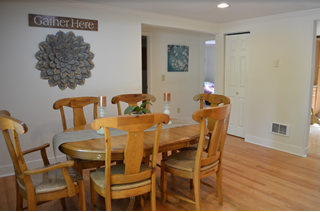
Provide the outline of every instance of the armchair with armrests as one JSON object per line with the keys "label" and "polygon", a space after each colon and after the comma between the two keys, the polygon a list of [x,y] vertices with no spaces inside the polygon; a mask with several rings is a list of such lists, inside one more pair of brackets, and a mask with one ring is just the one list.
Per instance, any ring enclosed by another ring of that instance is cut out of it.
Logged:
{"label": "armchair with armrests", "polygon": [[[15,172],[16,182],[16,210],[23,210],[23,199],[27,199],[27,210],[35,210],[37,205],[56,199],[60,199],[65,210],[66,208],[65,201],[65,197],[77,196],[79,205],[79,210],[86,210],[85,193],[84,182],[80,174],[72,168],[74,161],[66,161],[61,163],[50,165],[47,156],[46,149],[50,144],[45,144],[41,146],[24,151],[21,150],[18,134],[25,134],[28,130],[27,125],[15,118],[11,117],[9,111],[4,110],[0,112],[0,128],[4,136],[6,144],[12,160]],[[24,155],[35,152],[40,151],[44,166],[36,169],[28,169],[24,157]]]}

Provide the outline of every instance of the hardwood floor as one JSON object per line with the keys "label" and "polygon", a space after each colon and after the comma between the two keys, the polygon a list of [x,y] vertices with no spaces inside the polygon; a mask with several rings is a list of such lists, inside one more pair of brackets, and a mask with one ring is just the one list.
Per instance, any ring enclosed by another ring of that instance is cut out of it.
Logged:
{"label": "hardwood floor", "polygon": [[[202,210],[223,210],[232,211],[236,210],[265,211],[292,211],[303,210],[320,211],[320,126],[316,126],[311,128],[311,135],[309,145],[309,155],[305,158],[244,142],[243,139],[231,136],[227,136],[224,153],[223,184],[224,205],[219,205],[215,190],[204,185],[201,185],[201,204]],[[0,178],[0,210],[10,211],[15,209],[15,185],[13,176]],[[193,197],[193,190],[189,190],[189,181],[178,177],[172,177],[168,176],[168,190],[170,190],[189,197]],[[157,198],[157,210],[183,211],[195,210],[194,205],[186,202],[160,204],[160,198]],[[63,210],[59,200],[43,204],[37,207],[37,210]],[[126,199],[122,200],[112,200],[112,210],[126,210],[129,200]],[[90,200],[89,179],[88,172],[85,172],[86,194],[87,210],[92,210]],[[67,210],[78,210],[77,201],[75,197],[66,199]],[[98,207],[104,211],[104,198],[98,198],[99,202]],[[215,177],[208,177],[204,181],[215,185]],[[147,208],[142,208],[138,205],[135,210],[147,210]],[[160,170],[158,170],[158,178],[160,177]]]}

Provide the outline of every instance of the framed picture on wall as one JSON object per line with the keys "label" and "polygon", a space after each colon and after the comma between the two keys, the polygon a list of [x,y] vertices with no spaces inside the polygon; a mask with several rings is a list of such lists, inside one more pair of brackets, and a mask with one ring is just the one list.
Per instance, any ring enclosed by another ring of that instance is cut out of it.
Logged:
{"label": "framed picture on wall", "polygon": [[189,46],[173,45],[168,45],[168,72],[188,72],[189,53]]}

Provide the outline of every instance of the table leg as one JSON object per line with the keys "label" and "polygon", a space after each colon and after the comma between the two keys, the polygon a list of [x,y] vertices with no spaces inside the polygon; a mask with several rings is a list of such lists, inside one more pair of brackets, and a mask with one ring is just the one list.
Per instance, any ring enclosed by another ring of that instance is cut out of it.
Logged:
{"label": "table leg", "polygon": [[82,167],[82,160],[80,160],[76,159],[75,161],[74,159],[74,169],[78,171],[81,175],[83,178]]}

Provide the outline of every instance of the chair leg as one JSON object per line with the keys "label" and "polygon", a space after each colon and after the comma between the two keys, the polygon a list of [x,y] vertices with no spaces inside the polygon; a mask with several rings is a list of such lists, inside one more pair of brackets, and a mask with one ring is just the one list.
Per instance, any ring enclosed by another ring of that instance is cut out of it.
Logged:
{"label": "chair leg", "polygon": [[[139,196],[134,196],[136,197],[130,197],[129,203],[126,210],[129,211],[134,211],[136,206],[137,201],[137,197]],[[111,206],[111,201],[110,204]],[[107,203],[106,204],[107,206]]]}
{"label": "chair leg", "polygon": [[143,209],[144,206],[145,208],[146,202],[145,203],[146,194],[143,194],[141,195],[140,196],[140,205]]}
{"label": "chair leg", "polygon": [[201,183],[200,182],[200,178],[196,177],[198,178],[193,179],[194,188],[195,202],[196,206],[196,210],[199,211],[201,210],[200,203],[200,187]]}
{"label": "chair leg", "polygon": [[221,164],[219,164],[219,167],[217,173],[216,171],[217,186],[217,190],[219,202],[220,206],[221,205],[223,204],[223,200],[222,185],[222,173]]}
{"label": "chair leg", "polygon": [[111,197],[107,196],[106,195],[105,200],[106,210],[109,211],[113,210],[111,208]]}
{"label": "chair leg", "polygon": [[79,183],[79,194],[78,192],[77,197],[79,208],[80,211],[86,211],[86,204],[85,191],[85,187],[83,179],[82,181],[77,182]]}
{"label": "chair leg", "polygon": [[28,204],[27,208],[29,212],[30,211],[36,211],[36,204]]}
{"label": "chair leg", "polygon": [[36,209],[37,204],[36,199],[35,193],[33,192],[27,192],[27,207],[28,211],[35,211]]}
{"label": "chair leg", "polygon": [[92,210],[95,211],[96,211],[97,207],[96,203],[97,201],[97,193],[94,188],[93,185],[92,179],[90,177],[90,186],[91,196],[91,200]]}
{"label": "chair leg", "polygon": [[117,166],[119,164],[123,164],[123,160],[117,160],[116,162]]}
{"label": "chair leg", "polygon": [[63,210],[67,210],[66,203],[66,202],[65,198],[61,198],[60,200]]}
{"label": "chair leg", "polygon": [[[105,196],[105,201],[106,209],[107,211],[111,211],[112,210],[111,203],[111,192],[108,193],[110,194],[106,193]],[[131,198],[130,201],[131,203]],[[135,198],[133,199],[135,200]],[[133,202],[135,203],[135,201]],[[132,209],[133,211],[133,208]]]}
{"label": "chair leg", "polygon": [[166,203],[167,197],[167,177],[168,179],[167,172],[165,170],[165,166],[164,161],[161,161],[161,186],[162,200],[162,204]]}
{"label": "chair leg", "polygon": [[162,159],[165,159],[168,155],[168,153],[167,152],[163,152],[162,155]]}
{"label": "chair leg", "polygon": [[16,209],[17,211],[21,211],[23,206],[23,198],[20,193],[19,190],[19,185],[17,184],[17,180],[16,183]]}
{"label": "chair leg", "polygon": [[190,179],[190,189],[193,189],[194,188],[193,179]]}
{"label": "chair leg", "polygon": [[149,165],[149,160],[150,162],[149,157],[150,156],[147,156],[143,158],[142,162],[143,162],[148,165]]}
{"label": "chair leg", "polygon": [[172,150],[171,153],[171,155],[175,154],[179,151],[177,150]]}
{"label": "chair leg", "polygon": [[152,186],[150,194],[150,201],[151,209],[152,211],[156,211],[156,177],[154,176],[152,180]]}

